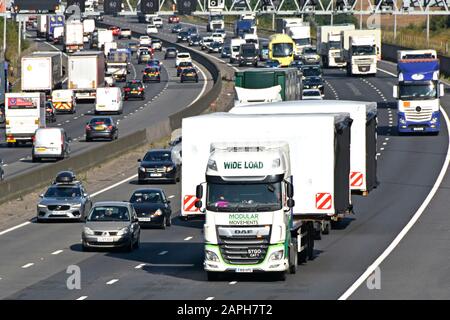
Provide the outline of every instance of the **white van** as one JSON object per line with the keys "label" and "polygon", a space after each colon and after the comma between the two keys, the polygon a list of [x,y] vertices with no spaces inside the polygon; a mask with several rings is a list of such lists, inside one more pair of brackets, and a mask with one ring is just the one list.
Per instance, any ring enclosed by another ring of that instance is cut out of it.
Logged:
{"label": "white van", "polygon": [[106,113],[113,113],[122,114],[123,110],[123,100],[122,95],[121,88],[117,87],[105,87],[101,88],[97,88],[96,93],[95,114]]}
{"label": "white van", "polygon": [[65,130],[62,128],[40,128],[36,130],[34,139],[33,143],[32,154],[32,161],[37,162],[44,158],[50,158],[63,159],[70,154],[70,149],[69,144],[70,140],[67,136]]}

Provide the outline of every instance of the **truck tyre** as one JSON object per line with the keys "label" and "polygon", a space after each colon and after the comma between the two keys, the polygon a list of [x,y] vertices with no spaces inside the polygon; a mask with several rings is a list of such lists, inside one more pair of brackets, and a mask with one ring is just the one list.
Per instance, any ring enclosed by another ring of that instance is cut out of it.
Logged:
{"label": "truck tyre", "polygon": [[331,229],[330,223],[329,221],[325,221],[324,224],[324,226],[322,232],[323,235],[328,235],[330,232],[330,227]]}
{"label": "truck tyre", "polygon": [[289,273],[292,274],[296,274],[298,263],[298,256],[296,251],[295,253],[295,246],[294,246],[289,249]]}
{"label": "truck tyre", "polygon": [[220,274],[216,272],[211,272],[207,271],[207,280],[210,281],[218,281],[220,278]]}

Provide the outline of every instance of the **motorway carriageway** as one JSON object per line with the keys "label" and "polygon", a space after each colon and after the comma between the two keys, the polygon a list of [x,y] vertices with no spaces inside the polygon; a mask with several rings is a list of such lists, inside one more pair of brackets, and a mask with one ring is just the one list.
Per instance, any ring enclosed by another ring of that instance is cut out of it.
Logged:
{"label": "motorway carriageway", "polygon": [[[315,243],[315,259],[299,267],[296,275],[288,275],[286,282],[272,281],[265,275],[231,275],[220,282],[207,282],[203,266],[203,237],[201,220],[184,222],[174,216],[172,226],[167,230],[143,229],[140,249],[130,254],[117,252],[83,253],[80,244],[81,224],[37,224],[33,222],[7,232],[0,232],[2,243],[0,254],[5,262],[0,265],[0,298],[17,299],[258,299],[272,299],[407,298],[416,297],[449,298],[448,281],[449,273],[446,261],[449,248],[448,233],[450,222],[446,214],[448,194],[448,175],[444,177],[443,185],[439,188],[438,176],[444,172],[448,146],[448,130],[445,121],[439,136],[397,136],[395,102],[391,97],[392,87],[396,82],[394,63],[380,62],[377,78],[346,77],[345,71],[337,69],[325,70],[326,87],[325,91],[326,99],[377,101],[379,114],[378,143],[378,178],[381,185],[367,197],[353,196],[355,215],[345,219],[339,228]],[[437,193],[415,226],[381,266],[381,290],[367,290],[364,279],[359,286],[353,284],[385,250],[408,223],[424,202],[436,189]],[[94,201],[128,199],[132,191],[136,189],[136,168],[130,168],[128,178],[106,190],[94,190]],[[66,269],[71,263],[81,267],[82,277],[81,290],[68,290]],[[173,212],[180,214],[180,185],[160,185],[171,198]],[[450,100],[445,96],[443,106],[448,111]]]}
{"label": "motorway carriageway", "polygon": [[[160,60],[163,64],[160,83],[151,82],[145,84],[146,101],[136,100],[124,101],[124,111],[122,115],[111,115],[114,120],[118,122],[119,132],[120,137],[145,128],[166,118],[170,115],[183,109],[196,100],[213,86],[212,77],[204,67],[194,61],[199,70],[199,83],[180,83],[176,76],[175,59],[164,60],[164,51],[155,53],[155,58]],[[77,106],[77,112],[73,114],[57,114],[57,122],[46,124],[50,127],[61,127],[65,128],[69,137],[73,139],[71,146],[72,155],[94,148],[102,143],[110,143],[98,141],[86,143],[84,136],[86,122],[94,115],[94,103],[80,102]],[[51,165],[53,159],[42,163],[31,163],[31,144],[8,148],[5,139],[5,131],[2,127],[0,131],[0,157],[5,163],[5,179],[40,166]],[[142,79],[142,71],[146,65],[138,65],[135,53],[132,59],[133,65],[127,79]],[[39,51],[47,51],[62,50],[62,46],[53,46],[42,40],[37,40]],[[116,40],[120,43],[125,44],[130,40]],[[123,87],[124,83],[117,82],[117,86]]]}

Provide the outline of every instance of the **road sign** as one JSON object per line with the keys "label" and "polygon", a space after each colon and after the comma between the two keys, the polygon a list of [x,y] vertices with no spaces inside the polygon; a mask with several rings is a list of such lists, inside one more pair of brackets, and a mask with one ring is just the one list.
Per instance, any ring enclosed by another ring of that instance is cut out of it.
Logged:
{"label": "road sign", "polygon": [[140,8],[142,13],[147,14],[154,14],[158,12],[159,10],[159,4],[160,6],[159,0],[141,0]]}
{"label": "road sign", "polygon": [[50,11],[54,12],[55,10],[59,5],[60,0],[15,0],[14,5],[14,6],[18,8],[17,12],[28,10],[46,11]]}
{"label": "road sign", "polygon": [[104,3],[104,13],[107,14],[115,14],[121,12],[122,8],[122,0],[105,0]]}
{"label": "road sign", "polygon": [[197,0],[178,0],[177,5],[178,3],[178,11],[180,15],[191,15],[192,12],[196,10],[197,4]]}
{"label": "road sign", "polygon": [[85,11],[85,1],[83,0],[67,0],[67,7],[74,6],[80,7],[79,8],[80,13]]}

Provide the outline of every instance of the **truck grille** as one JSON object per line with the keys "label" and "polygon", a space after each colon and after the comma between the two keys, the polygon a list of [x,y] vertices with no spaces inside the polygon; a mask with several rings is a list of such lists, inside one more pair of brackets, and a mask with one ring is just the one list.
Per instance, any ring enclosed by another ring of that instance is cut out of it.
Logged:
{"label": "truck grille", "polygon": [[48,205],[48,210],[53,211],[65,211],[70,209],[70,206],[68,205]]}
{"label": "truck grille", "polygon": [[417,107],[413,107],[411,108],[406,108],[405,111],[405,117],[407,121],[417,122],[426,121],[430,121],[432,116],[433,111],[432,108],[421,107],[420,111],[417,111]]}
{"label": "truck grille", "polygon": [[223,26],[219,23],[220,24],[215,23],[212,24],[213,29],[219,29]]}
{"label": "truck grille", "polygon": [[358,65],[369,65],[373,63],[374,62],[372,58],[363,58],[355,60],[355,63]]}
{"label": "truck grille", "polygon": [[226,263],[237,265],[250,265],[262,263],[266,257],[270,240],[270,234],[262,237],[248,236],[237,236],[229,237],[218,234],[220,252],[222,257]]}

